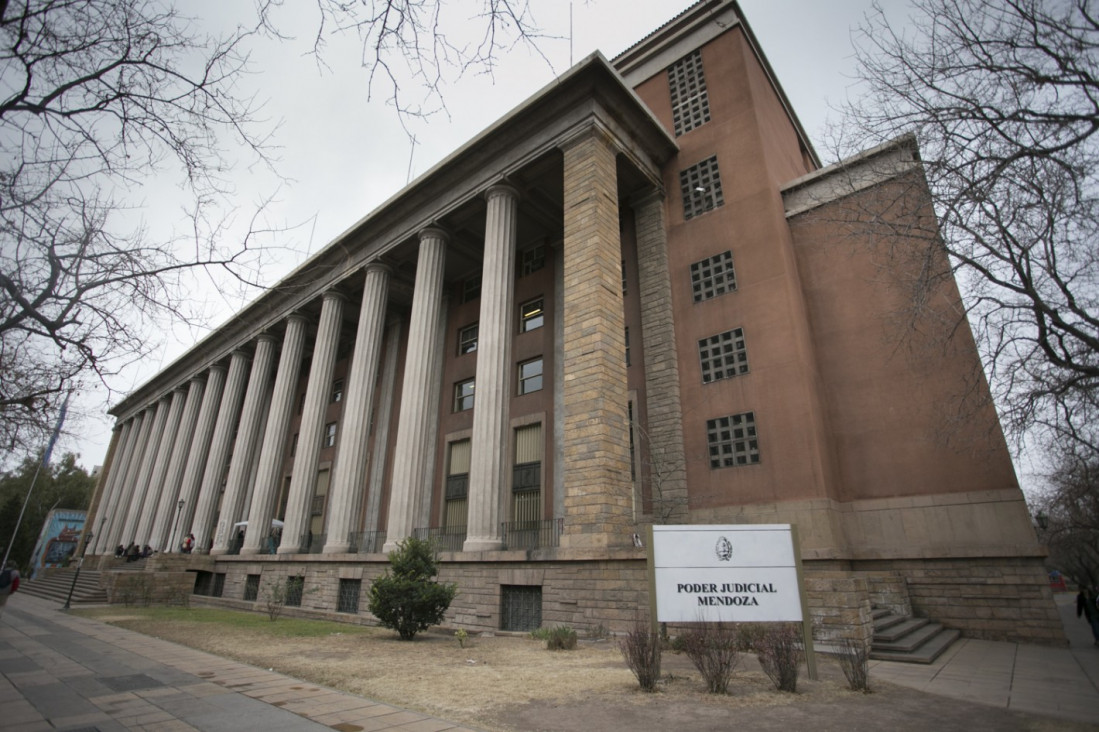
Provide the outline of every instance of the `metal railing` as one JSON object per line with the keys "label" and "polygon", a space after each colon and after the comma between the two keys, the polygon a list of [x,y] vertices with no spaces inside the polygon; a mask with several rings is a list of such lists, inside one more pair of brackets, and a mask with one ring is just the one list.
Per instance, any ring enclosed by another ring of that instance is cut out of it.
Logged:
{"label": "metal railing", "polygon": [[500,526],[505,549],[533,549],[551,547],[558,547],[563,529],[563,518],[547,519],[546,520],[502,522]]}
{"label": "metal railing", "polygon": [[461,551],[467,535],[465,527],[451,528],[435,527],[437,528],[413,528],[413,537],[417,539],[432,541],[438,551],[457,552]]}
{"label": "metal railing", "polygon": [[386,531],[382,530],[375,530],[371,531],[351,532],[349,538],[350,546],[348,552],[353,553],[364,554],[377,553],[381,552],[386,540]]}

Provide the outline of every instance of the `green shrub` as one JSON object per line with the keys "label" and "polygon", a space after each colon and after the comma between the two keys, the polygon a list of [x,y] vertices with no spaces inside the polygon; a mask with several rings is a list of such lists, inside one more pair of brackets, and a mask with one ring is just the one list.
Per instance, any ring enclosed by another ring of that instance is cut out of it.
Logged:
{"label": "green shrub", "polygon": [[375,579],[370,588],[369,610],[383,626],[397,631],[403,640],[412,640],[416,633],[441,622],[456,594],[456,585],[439,583],[431,579],[437,574],[434,548],[430,542],[409,537],[399,543],[396,550],[389,554],[390,567],[383,576]]}
{"label": "green shrub", "polygon": [[577,632],[568,626],[557,626],[549,630],[545,642],[547,650],[570,650],[575,649],[577,642]]}

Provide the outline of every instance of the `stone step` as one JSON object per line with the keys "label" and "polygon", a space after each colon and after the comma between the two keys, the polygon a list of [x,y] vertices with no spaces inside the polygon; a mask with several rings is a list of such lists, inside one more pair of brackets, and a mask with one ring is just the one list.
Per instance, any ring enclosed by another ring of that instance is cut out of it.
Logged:
{"label": "stone step", "polygon": [[879,619],[884,617],[891,616],[893,612],[889,609],[884,607],[873,606],[872,609],[872,617],[875,621]]}
{"label": "stone step", "polygon": [[99,584],[99,572],[82,570],[73,585],[75,569],[53,571],[47,575],[22,583],[19,591],[32,596],[63,603],[69,598],[70,589],[72,592],[71,604],[107,604],[107,593]]}
{"label": "stone step", "polygon": [[883,616],[880,616],[874,619],[874,631],[875,637],[880,633],[888,629],[903,623],[910,618],[889,613]]}
{"label": "stone step", "polygon": [[927,622],[920,627],[890,641],[879,641],[876,637],[872,644],[872,649],[887,652],[912,652],[924,643],[938,634],[944,627],[938,623]]}
{"label": "stone step", "polygon": [[869,657],[873,660],[882,660],[926,664],[930,664],[940,655],[956,640],[960,637],[961,633],[955,629],[941,629],[917,649],[908,652],[879,650],[873,646]]}
{"label": "stone step", "polygon": [[892,616],[897,621],[885,626],[875,626],[873,641],[875,645],[882,643],[891,643],[929,624],[930,620],[923,618],[916,618],[900,616]]}

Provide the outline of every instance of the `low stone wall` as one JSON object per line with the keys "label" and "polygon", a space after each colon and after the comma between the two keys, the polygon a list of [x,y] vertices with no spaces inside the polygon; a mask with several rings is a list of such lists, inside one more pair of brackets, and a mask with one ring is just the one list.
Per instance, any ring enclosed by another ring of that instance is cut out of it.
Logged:
{"label": "low stone wall", "polygon": [[873,633],[873,622],[870,596],[867,579],[848,572],[827,571],[816,573],[805,573],[806,594],[812,620],[814,640],[826,646],[834,646],[848,640],[855,641],[865,646],[870,643]]}
{"label": "low stone wall", "polygon": [[155,572],[121,570],[104,572],[101,576],[101,583],[106,590],[109,604],[146,606],[151,605],[184,605],[189,602],[194,586],[194,573],[185,571],[171,571]]}
{"label": "low stone wall", "polygon": [[912,616],[912,607],[905,578],[896,572],[871,572],[859,572],[858,575],[866,580],[870,599],[871,607],[888,609],[893,613],[900,616]]}

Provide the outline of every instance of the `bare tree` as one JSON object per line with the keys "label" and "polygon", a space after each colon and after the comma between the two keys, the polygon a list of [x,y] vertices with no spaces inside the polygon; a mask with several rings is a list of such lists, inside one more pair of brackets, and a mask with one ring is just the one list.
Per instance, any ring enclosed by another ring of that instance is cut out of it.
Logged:
{"label": "bare tree", "polygon": [[[1094,453],[1099,447],[1099,160],[1099,19],[1090,0],[913,0],[916,18],[898,31],[880,7],[870,14],[855,40],[864,94],[845,106],[840,148],[846,152],[915,132],[940,228],[921,239],[926,264],[911,282],[913,311],[922,309],[939,278],[956,276],[967,305],[953,326],[972,325],[996,401],[1010,431],[1019,437],[1038,429],[1046,439],[1077,444]],[[940,266],[945,252],[951,266]]]}
{"label": "bare tree", "polygon": [[1057,470],[1050,476],[1049,485],[1037,504],[1039,520],[1046,525],[1039,528],[1040,538],[1048,545],[1050,553],[1048,563],[1079,584],[1093,586],[1099,585],[1099,460],[1093,455],[1084,457],[1069,452],[1058,457]]}

